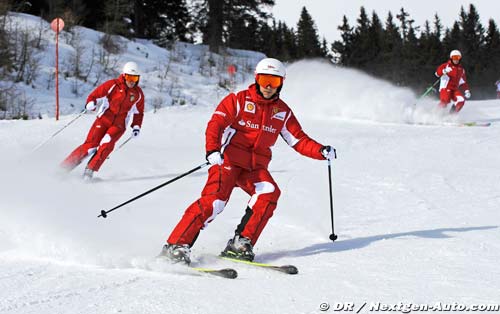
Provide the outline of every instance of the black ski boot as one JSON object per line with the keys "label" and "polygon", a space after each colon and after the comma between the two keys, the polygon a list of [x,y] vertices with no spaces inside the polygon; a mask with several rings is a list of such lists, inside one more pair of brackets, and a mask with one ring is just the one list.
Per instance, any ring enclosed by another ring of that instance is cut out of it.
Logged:
{"label": "black ski boot", "polygon": [[243,260],[249,261],[253,261],[255,255],[253,252],[253,248],[250,239],[243,237],[239,235],[235,235],[232,239],[229,240],[226,247],[222,253],[221,251],[221,256],[226,257]]}
{"label": "black ski boot", "polygon": [[160,254],[159,257],[164,257],[175,263],[183,262],[184,263],[189,265],[191,263],[190,256],[190,249],[189,245],[185,244],[184,245],[172,244],[168,244],[164,245]]}

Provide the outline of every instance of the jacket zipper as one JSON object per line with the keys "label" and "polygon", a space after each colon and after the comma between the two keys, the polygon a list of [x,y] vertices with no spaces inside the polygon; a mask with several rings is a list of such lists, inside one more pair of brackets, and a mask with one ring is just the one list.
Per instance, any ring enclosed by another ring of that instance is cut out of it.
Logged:
{"label": "jacket zipper", "polygon": [[263,133],[263,130],[265,119],[268,113],[269,106],[270,105],[267,104],[259,106],[262,108],[261,115],[261,119],[260,124],[259,133],[254,144],[252,154],[252,168],[254,169],[256,166],[256,155],[255,150],[257,147],[259,143],[261,137]]}
{"label": "jacket zipper", "polygon": [[112,124],[114,124],[117,116],[120,114],[122,106],[127,97],[128,93],[128,89],[126,85],[125,88],[125,96],[121,101],[119,105],[119,110],[117,114],[115,115],[114,115]]}

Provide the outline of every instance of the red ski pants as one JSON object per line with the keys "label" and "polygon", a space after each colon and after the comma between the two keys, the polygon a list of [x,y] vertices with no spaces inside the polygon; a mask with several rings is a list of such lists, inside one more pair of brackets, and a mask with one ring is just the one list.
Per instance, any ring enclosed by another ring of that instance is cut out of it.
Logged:
{"label": "red ski pants", "polygon": [[440,104],[439,102],[440,107],[444,108],[451,102],[449,101],[453,101],[455,106],[455,112],[459,112],[462,108],[464,106],[465,100],[464,96],[462,94],[459,90],[451,90],[444,88],[440,90]]}
{"label": "red ski pants", "polygon": [[251,195],[246,212],[240,224],[237,228],[236,232],[242,236],[250,239],[254,246],[261,233],[268,221],[272,216],[281,192],[267,169],[261,169],[249,171],[242,168],[226,164],[220,166],[215,165],[210,168],[207,181],[200,198],[190,205],[186,210],[182,218],[172,232],[167,241],[170,244],[186,244],[193,245],[201,229],[205,228],[224,208],[235,186],[237,186],[243,189],[247,194]]}
{"label": "red ski pants", "polygon": [[90,154],[95,153],[88,163],[87,168],[96,171],[98,171],[106,159],[113,150],[116,143],[125,131],[125,121],[118,123],[113,123],[110,119],[103,117],[97,118],[90,129],[85,142],[74,150],[60,165],[66,169],[71,170],[80,164],[82,160]]}

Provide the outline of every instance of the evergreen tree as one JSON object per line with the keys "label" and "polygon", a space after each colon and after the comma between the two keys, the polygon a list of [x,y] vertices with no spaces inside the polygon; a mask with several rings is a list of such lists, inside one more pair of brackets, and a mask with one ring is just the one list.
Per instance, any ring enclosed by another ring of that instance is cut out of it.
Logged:
{"label": "evergreen tree", "polygon": [[89,28],[96,29],[101,29],[104,24],[103,22],[106,18],[105,15],[105,11],[103,7],[103,2],[99,0],[87,0],[85,1],[87,9],[86,14],[84,17],[82,25]]}
{"label": "evergreen tree", "polygon": [[50,21],[56,17],[60,17],[64,14],[65,6],[64,0],[46,0],[47,5],[48,9],[46,17],[46,19]]}
{"label": "evergreen tree", "polygon": [[[37,0],[39,1],[18,0],[11,4],[10,10],[17,11],[39,16],[43,18],[48,21],[51,21],[53,18],[62,16],[65,10],[65,0]],[[5,0],[1,1],[5,3]],[[6,2],[12,2],[11,0]]]}
{"label": "evergreen tree", "polygon": [[[429,64],[427,64],[427,60],[432,56],[432,48],[431,39],[433,35],[430,23],[427,19],[424,24],[424,26],[423,30],[420,35],[419,42],[419,54],[418,63],[424,66],[429,66]],[[435,65],[431,63],[430,67],[431,68]]]}
{"label": "evergreen tree", "polygon": [[480,22],[480,18],[474,5],[470,4],[468,13],[464,13],[463,6],[460,13],[460,24],[462,31],[461,44],[462,54],[469,59],[478,60],[480,56],[478,47],[482,46],[484,42],[484,29]]}
{"label": "evergreen tree", "polygon": [[408,28],[406,38],[406,40],[403,44],[402,56],[403,58],[402,68],[401,69],[404,74],[399,81],[400,85],[406,86],[417,83],[421,80],[421,76],[419,74],[420,67],[419,50],[419,44],[413,24],[413,20],[408,21]]}
{"label": "evergreen tree", "polygon": [[[225,42],[226,46],[233,48],[240,49],[254,49],[258,50],[263,49],[255,45],[255,35],[258,31],[261,23],[254,17],[243,12],[240,12],[242,18],[232,18],[228,23],[228,30],[225,35]],[[270,38],[268,44],[270,44],[271,40]]]}
{"label": "evergreen tree", "polygon": [[130,18],[132,15],[133,2],[132,5],[129,1],[123,0],[109,0],[104,3],[104,13],[105,21],[101,27],[103,31],[107,34],[112,34],[121,35],[127,37],[131,37],[131,29]]}
{"label": "evergreen tree", "polygon": [[354,31],[352,41],[353,39],[353,46],[356,48],[352,50],[351,61],[352,65],[359,68],[363,68],[371,61],[371,57],[369,54],[372,45],[372,41],[369,36],[370,28],[370,20],[369,20],[364,7],[360,7],[360,14],[357,20],[357,25]]}
{"label": "evergreen tree", "polygon": [[88,10],[85,3],[85,0],[72,0],[67,6],[62,17],[65,23],[65,27],[67,31],[71,31],[72,27],[81,25],[84,21],[85,17],[88,13]]}
{"label": "evergreen tree", "polygon": [[253,50],[261,51],[269,57],[277,58],[282,61],[291,61],[297,59],[297,39],[294,30],[288,27],[285,22],[280,21],[277,23],[273,19],[272,27],[265,23],[262,23],[258,31],[254,36],[256,38],[251,42],[255,42],[258,48]]}
{"label": "evergreen tree", "polygon": [[[489,22],[488,27],[485,38],[485,43],[484,47],[487,54],[486,58],[484,59],[486,62],[497,61],[500,65],[500,58],[499,60],[500,52],[500,35],[499,30],[494,20],[490,18]],[[500,70],[498,74],[500,76]]]}
{"label": "evergreen tree", "polygon": [[424,29],[418,41],[419,43],[419,49],[418,62],[420,69],[419,81],[415,81],[413,85],[420,90],[421,90],[428,86],[431,80],[435,80],[434,72],[438,65],[442,63],[445,59],[445,55],[442,44],[440,39],[441,35],[442,27],[440,20],[436,13],[434,21],[434,29],[431,28],[429,21],[425,21]]}
{"label": "evergreen tree", "polygon": [[358,24],[355,30],[355,35],[358,35],[367,34],[370,26],[370,22],[366,13],[366,11],[364,7],[362,6],[360,9],[360,13],[358,18],[357,20]]}
{"label": "evergreen tree", "polygon": [[443,27],[440,20],[439,16],[435,13],[433,25],[433,30],[431,27],[430,22],[426,20],[424,26],[424,30],[420,33],[419,43],[420,57],[419,63],[426,67],[430,66],[432,68],[443,61],[446,57],[441,40]]}
{"label": "evergreen tree", "polygon": [[[203,43],[208,44],[211,52],[218,52],[223,45],[227,44],[229,40],[234,43],[239,41],[238,45],[243,43],[247,44],[250,42],[237,39],[239,34],[241,34],[241,29],[251,26],[255,27],[256,23],[255,20],[259,22],[266,21],[271,16],[262,9],[263,6],[270,6],[274,5],[274,0],[199,0],[198,7],[206,7],[206,10],[202,9],[198,10],[197,19],[197,26],[203,35]],[[237,34],[232,35],[233,25],[235,26],[234,30]]]}
{"label": "evergreen tree", "polygon": [[401,34],[403,41],[403,42],[407,41],[409,33],[411,26],[412,22],[413,24],[415,20],[409,19],[409,15],[410,16],[408,12],[405,12],[404,8],[400,8],[400,13],[396,15],[396,18],[400,21],[401,27],[400,25]]}
{"label": "evergreen tree", "polygon": [[20,5],[16,6],[11,6],[11,0],[9,0],[5,3],[9,3],[10,9],[10,10],[14,11],[18,11],[29,14],[42,17],[45,15],[48,10],[48,6],[46,2],[47,1],[20,1]]}
{"label": "evergreen tree", "polygon": [[279,53],[278,55],[286,61],[294,60],[298,58],[298,39],[295,31],[293,28],[289,28],[285,23],[282,23],[281,35],[283,39],[283,43],[281,47],[278,47]]}
{"label": "evergreen tree", "polygon": [[174,40],[186,41],[187,42],[192,42],[193,40],[191,33],[193,29],[192,22],[192,18],[189,12],[189,9],[187,5],[186,0],[177,0],[175,1],[171,1],[167,9],[167,20],[170,27],[170,32],[167,32],[168,36]]}
{"label": "evergreen tree", "polygon": [[334,54],[335,61],[343,65],[348,66],[352,64],[353,36],[353,28],[349,24],[347,17],[344,14],[342,24],[336,28],[341,31],[341,35],[342,41],[333,41],[331,48]]}
{"label": "evergreen tree", "polygon": [[443,27],[441,23],[441,21],[439,17],[436,12],[434,19],[434,24],[433,22],[434,30],[429,38],[430,42],[430,47],[431,51],[430,60],[435,63],[437,63],[439,58],[440,59],[446,55],[441,39],[442,37]]}
{"label": "evergreen tree", "polygon": [[443,27],[440,19],[437,13],[436,13],[434,17],[434,34],[433,32],[434,37],[438,40],[441,40],[442,33]]}
{"label": "evergreen tree", "polygon": [[321,46],[315,25],[315,24],[312,18],[305,7],[302,8],[300,19],[297,24],[297,36],[298,54],[298,58],[325,57],[322,54]]}
{"label": "evergreen tree", "polygon": [[383,61],[386,66],[386,70],[383,77],[395,82],[399,82],[402,75],[401,69],[401,65],[403,61],[401,52],[402,50],[402,39],[400,34],[399,29],[394,22],[393,14],[389,11],[386,21],[385,25],[385,29],[383,38],[383,42],[382,55]]}
{"label": "evergreen tree", "polygon": [[484,71],[483,75],[484,79],[482,85],[485,86],[485,92],[489,97],[494,97],[494,89],[490,89],[490,84],[494,83],[498,80],[500,80],[500,34],[497,26],[494,20],[490,18],[488,25],[487,31],[485,37],[482,61],[484,65]]}
{"label": "evergreen tree", "polygon": [[266,55],[272,57],[279,58],[281,51],[279,51],[279,47],[282,47],[283,43],[282,44],[283,39],[281,34],[282,30],[281,21],[276,26],[276,23],[273,19],[273,25],[272,27],[265,23],[261,24],[256,34],[253,34],[254,38],[252,42],[259,48],[254,50],[260,51]]}
{"label": "evergreen tree", "polygon": [[460,24],[462,32],[461,50],[465,67],[467,72],[467,76],[472,86],[476,86],[485,82],[482,81],[483,77],[482,73],[485,65],[483,60],[483,50],[480,48],[484,46],[484,29],[480,22],[479,15],[474,5],[470,4],[468,13],[464,13],[463,7],[460,14]]}
{"label": "evergreen tree", "polygon": [[323,37],[321,44],[320,50],[321,52],[321,56],[331,58],[328,47],[328,43],[325,37]]}
{"label": "evergreen tree", "polygon": [[169,42],[176,41],[191,41],[190,30],[192,20],[185,0],[173,0],[169,1],[155,0],[145,0],[141,2],[146,5],[143,11],[147,20],[146,27],[146,37],[156,39],[156,42],[161,46],[166,46]]}
{"label": "evergreen tree", "polygon": [[400,85],[406,86],[413,82],[421,80],[416,73],[418,73],[419,67],[419,44],[416,35],[416,31],[413,26],[414,20],[410,18],[410,14],[401,8],[399,14],[395,16],[400,22],[400,33],[402,41],[401,60],[401,74],[397,82]]}
{"label": "evergreen tree", "polygon": [[227,47],[238,47],[242,49],[249,49],[254,46],[253,41],[254,41],[253,36],[261,24],[266,23],[271,15],[263,10],[263,7],[267,5],[274,5],[274,0],[254,0],[250,1],[246,0],[229,0],[225,7],[226,25],[224,29],[224,41]]}
{"label": "evergreen tree", "polygon": [[370,60],[368,64],[369,72],[379,76],[383,71],[384,66],[382,60],[381,51],[382,53],[382,48],[383,32],[384,32],[382,24],[377,14],[373,11],[370,25],[368,31],[368,36],[370,43],[371,47],[369,49],[368,53]]}
{"label": "evergreen tree", "polygon": [[443,39],[443,43],[445,58],[448,58],[451,50],[457,49],[462,51],[463,49],[462,39],[462,35],[460,27],[458,22],[456,21],[455,21],[451,29],[452,30],[448,29],[446,31]]}

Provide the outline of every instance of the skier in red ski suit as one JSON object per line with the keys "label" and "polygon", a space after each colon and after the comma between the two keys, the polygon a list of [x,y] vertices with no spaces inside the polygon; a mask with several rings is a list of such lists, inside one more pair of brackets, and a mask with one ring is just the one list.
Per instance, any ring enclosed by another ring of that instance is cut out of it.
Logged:
{"label": "skier in red ski suit", "polygon": [[[435,75],[440,78],[440,101],[439,106],[445,109],[450,101],[454,101],[449,113],[457,113],[461,110],[465,103],[464,95],[468,100],[471,96],[471,95],[467,81],[465,71],[460,62],[462,57],[460,51],[454,49],[450,54],[450,59],[446,62],[440,65],[436,70]],[[464,90],[464,94],[460,90],[460,88]]]}
{"label": "skier in red ski suit", "polygon": [[102,102],[99,109],[96,119],[88,133],[87,137],[84,143],[78,147],[61,163],[61,167],[70,171],[80,164],[83,159],[89,155],[93,155],[90,159],[84,172],[84,179],[89,181],[92,177],[94,172],[98,171],[108,156],[113,150],[116,143],[125,132],[127,123],[133,114],[133,119],[131,124],[133,137],[138,137],[142,125],[144,110],[144,95],[141,88],[138,86],[140,74],[137,64],[134,62],[127,62],[123,68],[123,72],[118,78],[110,80],[97,87],[87,98],[86,111],[96,111],[98,101]]}
{"label": "skier in red ski suit", "polygon": [[256,68],[256,82],[237,94],[232,93],[223,99],[216,109],[208,123],[206,130],[206,157],[211,166],[208,172],[208,179],[199,199],[190,205],[179,222],[170,235],[160,254],[175,261],[190,262],[190,250],[200,231],[208,225],[224,208],[234,188],[239,187],[251,196],[244,215],[235,231],[235,235],[228,243],[223,255],[251,261],[254,257],[253,248],[276,207],[281,191],[267,168],[271,160],[271,149],[279,135],[292,147],[301,154],[318,160],[335,159],[335,148],[321,145],[305,134],[290,108],[279,97],[285,75],[284,65],[276,59],[267,58],[260,61]]}

